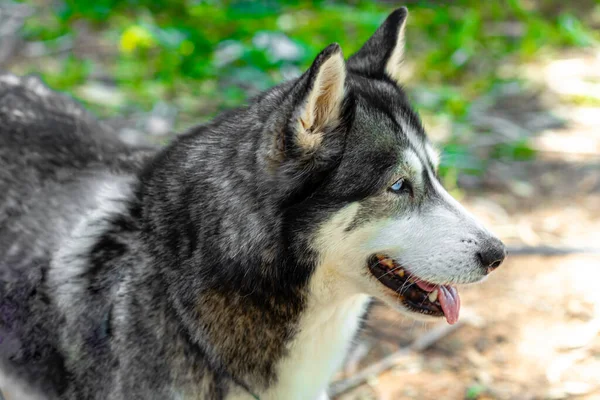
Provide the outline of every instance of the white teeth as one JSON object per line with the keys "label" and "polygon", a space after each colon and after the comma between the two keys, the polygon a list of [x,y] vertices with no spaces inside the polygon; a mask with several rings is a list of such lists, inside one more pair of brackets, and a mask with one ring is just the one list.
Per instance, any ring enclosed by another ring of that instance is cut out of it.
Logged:
{"label": "white teeth", "polygon": [[437,289],[433,291],[428,295],[428,297],[429,301],[433,303],[434,302],[437,300],[438,296],[438,291]]}

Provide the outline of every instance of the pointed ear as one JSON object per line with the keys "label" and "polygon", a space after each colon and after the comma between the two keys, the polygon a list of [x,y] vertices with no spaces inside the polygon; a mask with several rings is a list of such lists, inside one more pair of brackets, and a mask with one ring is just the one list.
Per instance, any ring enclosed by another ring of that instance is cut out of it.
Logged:
{"label": "pointed ear", "polygon": [[406,20],[408,16],[408,11],[406,7],[401,7],[390,14],[388,17],[372,36],[362,47],[359,51],[349,58],[348,63],[348,70],[375,78],[381,78],[384,74],[400,85],[400,70],[404,49],[404,31]]}
{"label": "pointed ear", "polygon": [[344,96],[344,87],[346,76],[346,66],[340,46],[332,43],[319,54],[306,74],[299,82],[303,87],[302,100],[294,114],[295,136],[295,142],[298,147],[305,151],[315,150],[322,141],[325,129],[339,124]]}

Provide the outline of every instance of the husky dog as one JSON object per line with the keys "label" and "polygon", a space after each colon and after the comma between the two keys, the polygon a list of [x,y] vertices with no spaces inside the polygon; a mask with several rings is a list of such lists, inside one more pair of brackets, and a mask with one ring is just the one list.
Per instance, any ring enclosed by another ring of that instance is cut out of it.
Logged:
{"label": "husky dog", "polygon": [[481,281],[505,259],[505,247],[445,191],[436,176],[437,156],[400,85],[403,33],[408,10],[401,8],[393,12],[361,49],[346,61],[337,43],[326,47],[302,76],[258,95],[247,107],[224,113],[207,125],[195,127],[162,150],[128,147],[73,101],[49,90],[35,78],[0,77],[0,387],[17,399],[315,399],[325,395],[327,385],[354,337],[371,295],[408,315],[429,319],[443,317],[451,324],[458,319],[460,300],[454,285]]}

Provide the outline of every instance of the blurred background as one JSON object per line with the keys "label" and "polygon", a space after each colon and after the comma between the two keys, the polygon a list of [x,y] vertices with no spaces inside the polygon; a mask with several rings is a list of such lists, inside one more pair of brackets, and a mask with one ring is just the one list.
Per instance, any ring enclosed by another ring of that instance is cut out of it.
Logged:
{"label": "blurred background", "polygon": [[35,0],[18,2],[0,1],[0,69],[20,74],[37,74],[54,89],[65,91],[82,102],[130,143],[165,143],[177,132],[210,119],[221,110],[243,104],[247,98],[279,82],[298,76],[327,44],[338,41],[348,57],[365,42],[392,9],[406,4],[410,11],[404,69],[406,87],[430,135],[443,151],[440,175],[449,190],[509,244],[509,260],[485,283],[462,290],[462,321],[453,327],[410,321],[377,303],[368,317],[366,327],[330,391],[337,399],[600,399],[600,0],[409,1],[399,2],[156,0]]}

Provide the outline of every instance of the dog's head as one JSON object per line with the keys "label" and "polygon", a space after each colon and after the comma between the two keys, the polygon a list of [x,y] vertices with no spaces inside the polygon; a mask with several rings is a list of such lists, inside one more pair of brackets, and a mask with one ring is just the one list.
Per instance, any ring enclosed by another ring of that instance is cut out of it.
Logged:
{"label": "dog's head", "polygon": [[[345,296],[349,293],[365,293],[375,296],[412,315],[444,316],[452,324],[458,317],[460,301],[454,285],[480,281],[503,261],[506,252],[503,244],[472,217],[440,184],[437,174],[437,154],[427,138],[417,115],[410,106],[400,85],[403,39],[407,10],[402,8],[394,11],[358,52],[345,61],[339,45],[331,45],[320,53],[309,70],[296,81],[286,87],[287,94],[280,107],[290,112],[277,112],[270,126],[279,126],[267,154],[280,178],[287,177],[288,185],[284,184],[286,224],[300,242],[307,241],[318,259],[311,287],[334,296]],[[268,92],[261,101],[268,100]]]}

